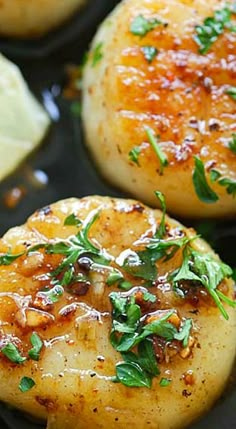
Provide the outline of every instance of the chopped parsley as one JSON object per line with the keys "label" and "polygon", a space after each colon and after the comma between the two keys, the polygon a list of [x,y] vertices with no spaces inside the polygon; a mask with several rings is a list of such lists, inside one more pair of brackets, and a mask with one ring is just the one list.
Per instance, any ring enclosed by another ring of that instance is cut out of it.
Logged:
{"label": "chopped parsley", "polygon": [[141,49],[143,53],[145,58],[148,62],[149,63],[151,63],[157,55],[158,54],[158,50],[155,47],[151,46],[143,46]]}
{"label": "chopped parsley", "polygon": [[67,226],[69,225],[78,227],[79,226],[82,224],[81,220],[73,213],[68,216],[67,217],[64,222],[64,225]]}
{"label": "chopped parsley", "polygon": [[144,372],[141,366],[134,362],[121,362],[116,365],[116,383],[117,381],[128,387],[146,387],[150,388],[151,386],[151,379],[149,375]]}
{"label": "chopped parsley", "polygon": [[155,195],[159,201],[161,206],[162,212],[162,216],[160,224],[155,234],[155,238],[159,238],[160,239],[164,237],[166,233],[165,219],[166,215],[166,204],[164,196],[160,191],[155,191]]}
{"label": "chopped parsley", "polygon": [[226,177],[222,177],[221,173],[217,170],[216,169],[212,169],[210,173],[210,177],[213,182],[216,182],[221,186],[225,187],[228,194],[232,195],[234,198],[236,195],[236,180],[231,179]]}
{"label": "chopped parsley", "polygon": [[229,143],[229,148],[232,152],[236,154],[236,133],[233,133],[232,136],[232,138]]}
{"label": "chopped parsley", "polygon": [[160,162],[160,172],[161,176],[163,173],[163,169],[168,165],[168,161],[166,156],[162,151],[159,145],[158,146],[158,141],[153,131],[150,127],[145,127],[145,129],[149,142],[151,145],[156,155]]}
{"label": "chopped parsley", "polygon": [[32,343],[33,348],[29,350],[28,354],[31,359],[38,361],[40,356],[40,352],[41,352],[43,346],[43,342],[42,341],[36,332],[35,332],[31,335],[30,339],[31,345]]}
{"label": "chopped parsley", "polygon": [[[157,336],[161,337],[167,341],[171,341],[175,339],[182,342],[184,348],[187,345],[192,325],[192,320],[188,319],[183,323],[180,331],[171,323],[170,318],[175,312],[174,310],[166,311],[164,315],[149,322],[145,323],[140,306],[136,303],[134,295],[126,296],[118,292],[113,292],[109,295],[112,306],[112,329],[110,339],[112,345],[116,351],[120,352],[124,361],[120,362],[116,365],[116,376],[113,381],[121,383],[129,387],[146,387],[150,388],[152,384],[152,379],[160,374],[153,346],[153,336]],[[147,301],[152,303],[155,296],[142,288],[142,291]]]}
{"label": "chopped parsley", "polygon": [[35,382],[32,378],[28,377],[24,376],[26,377],[24,377],[20,380],[19,387],[20,391],[24,393],[28,391],[34,387],[35,386]]}
{"label": "chopped parsley", "polygon": [[212,190],[207,181],[205,171],[204,165],[201,159],[196,156],[194,156],[195,164],[195,166],[192,178],[195,191],[199,199],[205,203],[210,204],[215,203],[219,198],[217,194]]}
{"label": "chopped parsley", "polygon": [[[44,248],[47,254],[59,254],[64,256],[64,258],[54,271],[49,273],[54,284],[54,288],[48,291],[43,291],[39,293],[45,293],[52,302],[57,302],[59,297],[63,294],[63,286],[69,286],[75,281],[80,282],[85,280],[84,276],[76,276],[75,273],[74,266],[80,258],[86,255],[86,257],[91,264],[96,263],[106,265],[110,263],[108,256],[103,254],[102,250],[98,249],[90,240],[88,236],[90,229],[97,219],[99,215],[98,211],[89,221],[82,224],[80,220],[74,215],[68,216],[65,220],[65,225],[74,225],[78,227],[79,231],[76,235],[72,236],[67,240],[54,243],[45,243],[37,245],[29,249],[28,253],[33,252],[35,249]],[[63,278],[59,282],[58,277],[63,272]]]}
{"label": "chopped parsley", "polygon": [[232,86],[228,88],[225,92],[227,94],[234,100],[236,100],[236,86]]}
{"label": "chopped parsley", "polygon": [[129,157],[130,161],[131,161],[137,164],[138,166],[139,164],[139,156],[141,152],[141,148],[139,146],[135,146],[129,153]]}
{"label": "chopped parsley", "polygon": [[115,270],[111,272],[108,277],[106,281],[107,285],[110,286],[114,285],[116,283],[121,281],[122,279],[123,281],[123,276],[121,272],[117,271],[115,271]]}
{"label": "chopped parsley", "polygon": [[24,253],[15,254],[7,253],[0,256],[0,266],[3,265],[11,265],[11,263],[15,261],[17,259],[25,253],[23,252]]}
{"label": "chopped parsley", "polygon": [[138,15],[138,16],[134,18],[131,24],[130,28],[130,32],[135,35],[142,37],[154,29],[159,25],[163,25],[163,22],[155,18],[146,18],[142,15]]}
{"label": "chopped parsley", "polygon": [[9,342],[8,344],[1,349],[2,354],[3,354],[12,362],[18,364],[22,364],[26,361],[26,357],[22,357],[19,350],[13,343]]}
{"label": "chopped parsley", "polygon": [[93,52],[92,53],[92,67],[94,67],[100,62],[103,57],[103,51],[102,53],[103,46],[103,42],[99,42],[94,48]]}
{"label": "chopped parsley", "polygon": [[170,385],[171,383],[171,379],[165,378],[161,378],[159,385],[162,387],[166,387]]}
{"label": "chopped parsley", "polygon": [[179,293],[179,284],[183,280],[187,280],[193,283],[193,287],[197,287],[196,285],[198,284],[205,287],[224,317],[224,318],[228,320],[228,315],[222,303],[223,300],[229,305],[236,307],[236,302],[230,299],[225,295],[220,292],[217,288],[224,278],[232,277],[233,270],[228,265],[216,260],[211,254],[203,254],[193,249],[188,245],[183,252],[183,261],[182,265],[173,278],[173,282],[176,292]]}
{"label": "chopped parsley", "polygon": [[195,41],[199,46],[199,52],[202,54],[206,54],[209,50],[213,44],[224,31],[226,28],[231,31],[235,32],[235,27],[231,23],[232,14],[236,12],[228,7],[224,7],[223,9],[216,11],[212,17],[207,17],[204,21],[203,25],[197,25],[195,28],[197,34],[193,36]]}
{"label": "chopped parsley", "polygon": [[185,348],[187,347],[190,334],[190,332],[192,328],[192,319],[186,319],[183,323],[182,327],[181,328],[180,332],[179,332],[175,335],[175,339],[176,339],[183,342],[183,347]]}

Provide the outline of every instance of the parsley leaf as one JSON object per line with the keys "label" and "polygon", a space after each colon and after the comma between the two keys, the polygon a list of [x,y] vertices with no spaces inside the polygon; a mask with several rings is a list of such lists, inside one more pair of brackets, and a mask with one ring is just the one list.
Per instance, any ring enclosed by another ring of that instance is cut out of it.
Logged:
{"label": "parsley leaf", "polygon": [[226,190],[228,194],[232,194],[233,198],[234,197],[236,196],[236,181],[232,179],[226,177],[222,177],[221,173],[217,170],[216,169],[212,169],[210,172],[210,176],[211,180],[216,182],[220,185],[227,188],[226,189]]}
{"label": "parsley leaf", "polygon": [[71,214],[65,219],[64,224],[65,226],[74,225],[72,226],[77,226],[77,227],[81,225],[82,223],[80,219],[73,213]]}
{"label": "parsley leaf", "polygon": [[158,229],[156,233],[155,234],[155,238],[163,238],[166,233],[165,223],[166,209],[166,205],[164,196],[161,192],[157,191],[155,191],[155,194],[159,201],[161,205],[162,212],[162,216],[160,224]]}
{"label": "parsley leaf", "polygon": [[[145,338],[142,342],[138,344],[138,361],[140,365],[146,372],[152,376],[157,376],[161,373],[158,367],[156,357],[154,352],[152,340],[149,338]],[[124,353],[122,356],[124,357]]]}
{"label": "parsley leaf", "polygon": [[235,180],[228,178],[223,178],[225,177],[218,179],[218,183],[222,186],[226,187],[226,192],[234,197],[236,196],[236,180]]}
{"label": "parsley leaf", "polygon": [[[135,387],[143,387],[143,380],[149,383],[144,387],[151,387],[152,378],[159,375],[160,373],[157,363],[153,348],[153,345],[151,340],[147,338],[142,341],[138,346],[138,354],[129,351],[125,353],[121,353],[125,363],[138,366],[142,369],[142,373],[138,378],[138,386]],[[119,380],[119,377],[117,377],[119,381],[121,381],[124,385],[124,381],[127,382],[129,381],[129,377],[125,377],[125,380]]]}
{"label": "parsley leaf", "polygon": [[178,294],[178,283],[182,280],[186,280],[193,281],[195,286],[197,281],[203,286],[204,286],[212,297],[225,319],[228,319],[228,315],[221,301],[225,301],[232,306],[236,306],[235,302],[231,300],[226,296],[222,299],[222,293],[217,288],[223,279],[232,276],[232,269],[227,265],[217,260],[210,254],[203,254],[189,247],[185,249],[183,256],[183,264],[173,279],[175,289]]}
{"label": "parsley leaf", "polygon": [[123,280],[123,276],[121,272],[115,270],[111,272],[108,276],[107,281],[106,279],[106,283],[108,286],[112,286],[113,285],[121,280]]}
{"label": "parsley leaf", "polygon": [[208,17],[204,20],[203,25],[197,25],[195,28],[197,34],[193,36],[195,41],[199,46],[199,51],[201,54],[205,54],[208,52],[212,45],[224,31],[227,27],[230,31],[234,31],[234,27],[232,27],[230,23],[231,17],[234,12],[227,7],[223,7],[225,8],[216,11],[213,17]]}
{"label": "parsley leaf", "polygon": [[156,155],[160,162],[160,175],[164,174],[163,173],[163,169],[168,165],[168,161],[166,156],[162,151],[158,144],[158,142],[153,131],[150,127],[145,127],[145,130],[150,143]]}
{"label": "parsley leaf", "polygon": [[17,364],[21,364],[25,362],[26,361],[26,357],[22,357],[17,347],[12,343],[9,343],[1,349],[1,352],[11,361]]}
{"label": "parsley leaf", "polygon": [[199,157],[195,156],[194,155],[195,165],[195,166],[192,178],[195,191],[199,199],[205,203],[212,204],[210,203],[215,203],[219,198],[217,194],[211,189],[207,182],[203,163]]}
{"label": "parsley leaf", "polygon": [[233,133],[232,136],[232,138],[229,143],[229,147],[232,152],[236,154],[236,133]]}
{"label": "parsley leaf", "polygon": [[102,50],[103,46],[103,42],[99,42],[94,48],[93,52],[92,53],[92,67],[94,67],[100,62],[103,57],[103,53]]}
{"label": "parsley leaf", "polygon": [[[50,273],[51,277],[56,281],[58,275],[64,272],[63,285],[67,286],[75,280],[73,273],[74,273],[73,266],[85,253],[91,261],[91,267],[93,262],[105,265],[109,264],[110,260],[107,255],[103,255],[102,251],[91,242],[89,238],[89,233],[92,226],[98,218],[100,212],[97,212],[89,221],[82,225],[78,233],[67,240],[54,243],[56,244],[42,244],[41,247],[44,247],[47,254],[60,254],[66,256],[54,271]],[[72,225],[80,226],[80,220],[73,216],[70,216],[64,221]],[[58,296],[59,288],[55,291]],[[49,291],[48,294],[53,293]]]}
{"label": "parsley leaf", "polygon": [[148,62],[149,63],[151,63],[157,55],[158,54],[158,50],[155,47],[151,46],[143,46],[141,49],[143,53],[145,58]]}
{"label": "parsley leaf", "polygon": [[137,253],[131,252],[124,261],[122,268],[129,274],[135,277],[141,278],[147,280],[153,281],[156,279],[157,273],[157,269],[155,265],[151,259],[150,258],[146,251],[141,251]]}
{"label": "parsley leaf", "polygon": [[[60,298],[63,294],[64,290],[62,286],[60,285],[55,285],[54,287],[48,290],[43,290],[39,291],[38,295],[42,297],[44,297],[48,300],[50,304],[53,304],[59,301]],[[64,276],[69,272],[70,271],[66,272]],[[62,281],[63,284],[65,282],[63,281]],[[63,278],[64,281],[64,277]]]}
{"label": "parsley leaf", "polygon": [[39,359],[40,353],[42,349],[43,345],[43,343],[42,341],[36,332],[35,332],[31,335],[30,339],[31,345],[32,343],[33,348],[29,350],[28,354],[31,359],[38,361]]}
{"label": "parsley leaf", "polygon": [[19,387],[20,391],[23,392],[23,393],[28,391],[35,386],[35,382],[32,378],[28,377],[24,377],[20,380]]}
{"label": "parsley leaf", "polygon": [[166,240],[158,238],[158,234],[163,227],[161,223],[160,226],[154,238],[151,238],[147,245],[145,250],[140,251],[136,252],[131,251],[124,261],[122,267],[126,272],[134,277],[138,277],[151,282],[155,281],[157,277],[157,271],[156,262],[164,257],[164,261],[168,260],[173,257],[176,252],[181,248],[185,246],[190,240],[190,239],[186,237],[182,237],[175,239],[170,239]]}
{"label": "parsley leaf", "polygon": [[135,146],[129,153],[129,158],[130,160],[138,165],[139,165],[139,156],[141,152],[141,148],[137,146]]}
{"label": "parsley leaf", "polygon": [[147,291],[143,293],[143,300],[146,301],[153,303],[154,303],[158,300],[157,299],[155,295],[150,293],[150,292]]}
{"label": "parsley leaf", "polygon": [[174,339],[176,334],[177,334],[177,330],[174,325],[168,322],[168,320],[174,312],[175,311],[171,311],[166,314],[166,315],[159,319],[157,319],[150,323],[144,326],[142,336],[143,337],[153,334],[160,336],[168,341],[170,341]]}
{"label": "parsley leaf", "polygon": [[236,86],[232,86],[228,88],[225,92],[227,94],[234,100],[236,100]]}
{"label": "parsley leaf", "polygon": [[13,262],[18,258],[24,254],[24,252],[21,252],[23,253],[15,254],[7,253],[0,256],[0,266],[3,265],[9,265]]}
{"label": "parsley leaf", "polygon": [[[160,374],[153,346],[153,336],[157,336],[161,337],[167,341],[171,341],[175,339],[182,342],[185,348],[187,344],[192,326],[192,320],[188,319],[182,322],[180,331],[172,324],[170,318],[174,314],[174,310],[167,310],[162,313],[153,320],[149,321],[141,311],[140,307],[135,300],[135,295],[122,294],[119,292],[113,292],[109,295],[112,307],[112,330],[110,336],[110,341],[115,350],[121,353],[124,360],[116,365],[116,377],[112,380],[115,382],[120,382],[125,385],[131,387],[151,387],[152,379]],[[155,302],[156,298],[155,295],[149,293],[145,288],[141,288],[144,301]]]}
{"label": "parsley leaf", "polygon": [[187,347],[190,334],[190,332],[192,328],[192,319],[186,319],[183,324],[180,331],[179,332],[175,334],[175,339],[176,339],[183,342],[183,347],[185,348]]}
{"label": "parsley leaf", "polygon": [[159,385],[162,387],[166,387],[170,385],[171,381],[171,379],[165,378],[161,378]]}
{"label": "parsley leaf", "polygon": [[131,24],[130,28],[130,32],[135,35],[141,36],[142,37],[159,25],[163,24],[161,21],[155,18],[146,18],[142,15],[138,15],[140,16],[135,17]]}
{"label": "parsley leaf", "polygon": [[121,362],[116,365],[116,375],[117,381],[121,382],[124,385],[128,387],[145,387],[150,388],[151,386],[151,380],[150,376],[148,376],[138,364],[133,362]]}

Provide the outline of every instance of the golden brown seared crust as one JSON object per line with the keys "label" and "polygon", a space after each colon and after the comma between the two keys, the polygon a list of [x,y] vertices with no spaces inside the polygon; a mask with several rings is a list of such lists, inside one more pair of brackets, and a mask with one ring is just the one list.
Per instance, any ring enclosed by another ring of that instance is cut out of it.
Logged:
{"label": "golden brown seared crust", "polygon": [[7,0],[0,0],[0,34],[5,36],[27,38],[39,37],[58,26],[71,16],[76,10],[83,6],[86,0],[11,0],[10,2]]}
{"label": "golden brown seared crust", "polygon": [[[0,265],[0,349],[11,341],[25,357],[32,346],[29,339],[35,331],[44,343],[38,362],[28,358],[21,366],[11,362],[0,351],[0,399],[39,418],[48,419],[48,428],[65,429],[72,424],[75,429],[100,428],[122,429],[132,423],[139,429],[147,426],[153,429],[183,428],[209,408],[222,391],[228,377],[235,353],[235,310],[226,305],[229,321],[224,320],[219,311],[203,290],[185,300],[176,296],[168,283],[167,274],[180,266],[182,258],[179,252],[165,263],[163,259],[157,263],[158,275],[155,284],[148,290],[158,298],[155,303],[144,302],[140,287],[146,284],[142,278],[127,277],[136,289],[136,303],[140,305],[148,323],[155,319],[159,313],[173,308],[178,312],[171,316],[171,323],[179,328],[181,318],[192,318],[194,325],[188,347],[183,349],[178,340],[168,344],[161,337],[155,337],[154,350],[161,369],[161,376],[154,378],[152,388],[129,388],[119,383],[113,383],[110,378],[115,372],[115,364],[122,360],[120,353],[116,352],[109,341],[111,329],[111,306],[108,296],[112,291],[120,292],[116,284],[109,287],[106,283],[107,273],[106,269],[88,274],[89,286],[78,289],[66,288],[58,302],[52,303],[41,297],[45,287],[52,287],[50,274],[58,267],[63,257],[57,254],[49,254],[42,248],[18,258],[9,265]],[[137,201],[93,196],[80,199],[68,199],[39,210],[29,218],[25,225],[9,230],[0,241],[0,254],[11,253],[16,254],[38,244],[59,242],[75,235],[79,230],[74,226],[64,226],[65,219],[72,213],[83,222],[99,211],[99,215],[89,231],[89,240],[96,246],[116,258],[129,248],[138,250],[148,237],[152,237],[160,223],[162,213],[158,210],[152,210]],[[166,216],[167,238],[193,237],[194,232]],[[32,389],[24,393],[20,392],[18,386],[22,376],[32,377],[36,384]],[[203,254],[212,251],[203,240],[197,239],[193,247]],[[221,285],[222,292],[232,299],[232,282],[226,279]],[[75,269],[87,273],[87,261],[75,262]],[[171,384],[164,388],[159,385],[161,377],[171,378]]]}
{"label": "golden brown seared crust", "polygon": [[[114,184],[152,205],[157,205],[153,191],[159,189],[166,195],[169,211],[182,216],[234,216],[236,212],[236,199],[227,193],[226,188],[216,184],[210,184],[220,198],[216,204],[204,204],[196,195],[192,181],[194,162],[193,156],[197,156],[203,161],[208,179],[210,169],[217,169],[223,176],[236,181],[236,154],[227,147],[236,129],[236,103],[226,92],[229,87],[235,85],[236,77],[236,33],[225,30],[212,45],[207,53],[203,55],[199,53],[199,46],[194,40],[196,25],[202,25],[205,18],[214,16],[215,10],[221,10],[225,5],[224,1],[211,0],[206,2],[202,0],[183,1],[179,0],[130,0],[122,2],[102,26],[95,37],[91,49],[91,58],[84,71],[83,117],[87,143],[102,174]],[[162,23],[142,37],[131,33],[130,26],[137,16],[143,16],[147,19],[159,19]],[[145,131],[145,126],[150,126],[159,137],[159,146],[168,159],[169,165],[160,176],[160,163],[150,144]],[[143,47],[155,47],[159,52],[149,64],[143,52]],[[101,42],[102,59],[94,66],[92,65],[94,48]],[[138,166],[129,159],[129,153],[136,146],[141,150]]]}

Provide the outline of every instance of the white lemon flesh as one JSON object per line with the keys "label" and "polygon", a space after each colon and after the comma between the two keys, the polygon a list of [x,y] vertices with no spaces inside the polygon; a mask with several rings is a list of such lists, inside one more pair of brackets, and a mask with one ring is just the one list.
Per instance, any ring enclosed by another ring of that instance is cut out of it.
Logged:
{"label": "white lemon flesh", "polygon": [[37,100],[31,93],[18,67],[7,59],[2,55],[0,55],[0,180],[2,180],[16,169],[19,165],[41,142],[45,135],[50,123],[49,116]]}

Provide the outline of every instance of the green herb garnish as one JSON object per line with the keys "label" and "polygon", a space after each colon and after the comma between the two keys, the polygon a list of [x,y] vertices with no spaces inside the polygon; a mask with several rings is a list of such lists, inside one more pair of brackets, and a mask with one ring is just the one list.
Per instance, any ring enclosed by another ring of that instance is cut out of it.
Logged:
{"label": "green herb garnish", "polygon": [[118,285],[119,288],[123,290],[130,290],[133,286],[133,285],[130,281],[124,280],[122,281],[120,281]]}
{"label": "green herb garnish", "polygon": [[[92,217],[93,218],[84,225],[82,225],[79,231],[76,235],[71,237],[67,240],[53,244],[44,244],[41,246],[45,248],[46,253],[51,254],[60,254],[66,256],[63,260],[54,271],[50,273],[51,277],[56,281],[58,274],[64,273],[63,282],[63,286],[67,286],[75,280],[74,276],[74,272],[73,265],[77,262],[79,258],[86,254],[91,261],[91,263],[97,263],[105,265],[109,264],[110,260],[107,255],[103,255],[102,250],[98,249],[90,240],[88,236],[90,229],[97,219],[99,215],[99,211]],[[65,222],[79,226],[79,220],[75,217],[69,216],[65,221]],[[51,294],[50,290],[48,293]]]}
{"label": "green herb garnish", "polygon": [[188,344],[190,334],[192,327],[192,319],[186,319],[183,324],[180,331],[175,335],[175,339],[182,341],[183,347],[186,348]]}
{"label": "green herb garnish", "polygon": [[137,35],[142,37],[144,36],[155,28],[159,25],[163,24],[161,21],[155,18],[146,18],[142,15],[140,15],[133,19],[130,27],[130,31],[132,34]]}
{"label": "green herb garnish", "polygon": [[21,364],[25,362],[26,361],[26,357],[22,357],[19,350],[18,349],[13,343],[9,343],[1,349],[1,352],[11,361],[17,364]]}
{"label": "green herb garnish", "polygon": [[138,165],[139,165],[139,156],[141,152],[141,148],[137,146],[133,148],[129,153],[129,158],[130,160]]}
{"label": "green herb garnish", "polygon": [[19,387],[20,391],[24,393],[28,391],[34,387],[36,383],[35,382],[32,378],[28,377],[24,377],[20,380]]}
{"label": "green herb garnish", "polygon": [[168,161],[166,156],[162,151],[158,144],[158,141],[153,131],[150,127],[145,127],[145,129],[149,142],[154,150],[156,155],[160,162],[160,172],[161,176],[163,173],[163,169],[168,165]]}
{"label": "green herb garnish", "polygon": [[160,381],[159,385],[162,387],[166,387],[170,385],[171,381],[171,379],[166,378],[162,378]]}
{"label": "green herb garnish", "polygon": [[0,256],[0,266],[3,265],[9,265],[24,254],[24,252],[21,252],[23,253],[15,254],[7,253]]}
{"label": "green herb garnish", "polygon": [[232,86],[228,88],[225,92],[227,94],[234,100],[236,100],[236,86]]}
{"label": "green herb garnish", "polygon": [[38,361],[39,359],[40,353],[42,349],[43,345],[43,343],[42,341],[36,332],[35,332],[31,335],[30,339],[31,345],[32,343],[33,348],[29,350],[28,354],[31,359]]}
{"label": "green herb garnish", "polygon": [[171,259],[179,249],[184,248],[186,244],[191,240],[186,237],[182,237],[175,239],[167,239],[167,240],[155,238],[150,239],[144,251],[132,252],[125,259],[122,267],[126,272],[135,277],[141,278],[148,281],[152,282],[156,280],[157,276],[157,271],[156,262],[161,259],[164,261]]}
{"label": "green herb garnish", "polygon": [[217,260],[210,254],[202,254],[188,246],[183,253],[183,261],[182,265],[174,277],[173,281],[177,294],[179,290],[178,286],[181,281],[186,280],[193,282],[193,287],[197,287],[197,285],[205,287],[224,317],[224,318],[228,320],[228,315],[221,301],[227,301],[228,304],[232,306],[236,306],[236,302],[231,300],[220,292],[217,288],[224,278],[230,277],[232,274],[232,269],[227,265]]}
{"label": "green herb garnish", "polygon": [[236,180],[231,179],[226,177],[222,177],[221,173],[217,170],[216,169],[212,169],[210,172],[210,177],[212,181],[216,182],[221,186],[225,187],[228,194],[232,195],[234,198],[236,195]]}
{"label": "green herb garnish", "polygon": [[94,67],[100,62],[103,57],[103,51],[102,53],[103,46],[103,42],[99,42],[95,47],[92,53],[92,67]]}
{"label": "green herb garnish", "polygon": [[236,180],[231,179],[229,178],[223,177],[219,179],[217,183],[222,186],[226,188],[227,193],[233,196],[234,198],[236,195]]}
{"label": "green herb garnish", "polygon": [[[42,290],[39,293],[39,295],[45,297],[50,304],[53,304],[59,301],[64,292],[64,288],[61,285],[57,284],[55,286],[50,289]],[[63,279],[61,283],[64,283],[69,284],[72,279],[72,278],[70,275],[70,270],[68,269],[69,270],[65,272]],[[69,279],[67,279],[67,277],[68,275]],[[64,280],[65,277],[67,281]]]}
{"label": "green herb garnish", "polygon": [[123,276],[122,273],[119,272],[114,270],[115,271],[113,271],[109,274],[107,279],[106,282],[108,286],[111,286],[118,282],[120,282],[120,280],[123,280]]}
{"label": "green herb garnish", "polygon": [[151,386],[151,378],[143,370],[137,363],[129,362],[121,362],[116,365],[116,381],[117,381],[128,387],[145,387],[150,388]]}
{"label": "green herb garnish", "polygon": [[158,54],[158,50],[155,47],[151,46],[143,46],[141,49],[143,53],[145,58],[148,62],[149,63],[151,63],[157,55]]}
{"label": "green herb garnish", "polygon": [[236,154],[236,133],[233,133],[232,136],[232,138],[229,143],[229,147],[232,152]]}
{"label": "green herb garnish", "polygon": [[221,10],[216,11],[213,17],[207,17],[204,21],[203,25],[197,25],[195,28],[197,34],[193,36],[195,41],[199,46],[199,51],[201,54],[205,54],[208,52],[212,45],[224,31],[226,28],[231,31],[235,31],[233,26],[232,26],[230,21],[233,13],[236,12],[227,7],[225,7]]}
{"label": "green herb garnish", "polygon": [[159,238],[160,239],[164,237],[166,233],[165,221],[166,213],[166,204],[164,195],[160,192],[159,191],[155,191],[155,195],[159,201],[161,206],[162,212],[162,216],[160,224],[158,229],[155,234],[155,238]]}
{"label": "green herb garnish", "polygon": [[[110,297],[112,308],[112,317],[113,319],[110,340],[113,347],[122,355],[124,362],[121,362],[116,365],[116,376],[114,380],[130,387],[151,387],[152,379],[160,374],[153,347],[153,336],[157,336],[161,337],[167,341],[171,341],[175,339],[182,342],[184,348],[186,347],[192,326],[192,320],[188,319],[182,323],[180,331],[170,322],[170,317],[174,314],[174,310],[166,311],[163,316],[148,323],[144,323],[144,319],[140,307],[135,301],[135,296],[125,296],[117,292],[111,292]],[[152,303],[157,298],[142,287],[143,299]]]}
{"label": "green herb garnish", "polygon": [[66,226],[68,226],[69,225],[78,227],[81,226],[82,222],[81,221],[76,215],[72,213],[73,214],[71,214],[65,219],[64,224]]}
{"label": "green herb garnish", "polygon": [[158,300],[157,299],[155,295],[147,291],[143,293],[143,300],[149,302],[154,303]]}
{"label": "green herb garnish", "polygon": [[195,166],[192,179],[195,190],[196,193],[199,199],[205,203],[209,204],[214,203],[219,199],[218,195],[211,189],[207,181],[205,173],[204,165],[200,158],[199,159],[196,155],[194,158],[195,162]]}

